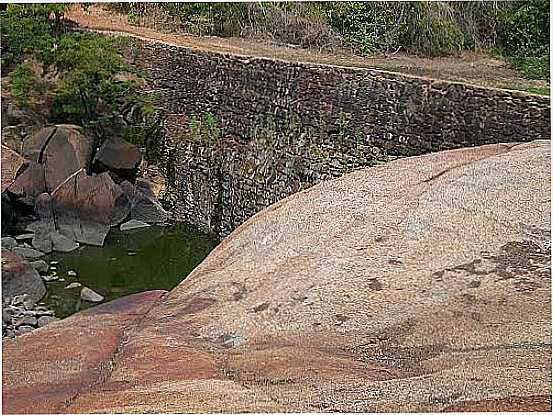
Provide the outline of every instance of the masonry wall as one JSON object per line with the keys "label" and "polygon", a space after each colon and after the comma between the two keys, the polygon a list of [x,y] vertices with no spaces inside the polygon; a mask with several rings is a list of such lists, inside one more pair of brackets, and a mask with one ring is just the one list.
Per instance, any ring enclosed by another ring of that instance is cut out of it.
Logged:
{"label": "masonry wall", "polygon": [[316,65],[212,53],[135,40],[128,45],[128,55],[147,75],[150,85],[159,98],[159,106],[164,116],[163,128],[165,137],[160,161],[170,185],[166,197],[176,218],[215,232],[223,237],[259,210],[301,189],[361,167],[384,163],[394,158],[456,148],[494,143],[550,139],[550,104],[548,98],[516,92],[488,89],[456,83],[431,80],[374,70]]}

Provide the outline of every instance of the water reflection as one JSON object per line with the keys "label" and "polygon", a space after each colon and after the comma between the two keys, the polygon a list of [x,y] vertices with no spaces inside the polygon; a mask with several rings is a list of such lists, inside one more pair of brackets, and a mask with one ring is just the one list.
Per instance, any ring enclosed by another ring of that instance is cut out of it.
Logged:
{"label": "water reflection", "polygon": [[[104,296],[106,301],[133,293],[155,289],[171,289],[186,277],[205,257],[218,244],[216,239],[201,233],[186,225],[181,224],[168,227],[159,227],[155,226],[124,232],[112,229],[103,247],[84,246],[71,253],[50,255],[46,261],[60,261],[55,265],[57,274],[63,280],[47,283],[48,293],[43,301],[56,310],[57,316],[64,317],[95,304],[80,300],[80,288],[64,289],[69,283],[77,281]],[[70,271],[75,271],[77,276],[70,276]]]}

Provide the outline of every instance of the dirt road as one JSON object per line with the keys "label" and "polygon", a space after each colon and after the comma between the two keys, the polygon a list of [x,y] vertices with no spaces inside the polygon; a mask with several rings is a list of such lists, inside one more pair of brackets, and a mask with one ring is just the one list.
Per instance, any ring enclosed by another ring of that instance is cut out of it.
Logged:
{"label": "dirt road", "polygon": [[184,47],[220,53],[225,53],[311,63],[355,67],[367,67],[437,79],[448,80],[483,86],[507,89],[524,90],[537,93],[549,88],[549,82],[542,80],[528,80],[523,78],[510,68],[504,60],[482,54],[466,53],[459,57],[425,58],[397,54],[391,57],[363,57],[354,55],[345,50],[332,54],[311,50],[280,46],[265,42],[239,38],[201,37],[190,35],[163,32],[157,29],[129,24],[125,15],[120,15],[103,9],[99,6],[94,6],[85,11],[77,6],[66,13],[66,18],[76,23],[82,28],[99,31],[107,31],[140,37]]}

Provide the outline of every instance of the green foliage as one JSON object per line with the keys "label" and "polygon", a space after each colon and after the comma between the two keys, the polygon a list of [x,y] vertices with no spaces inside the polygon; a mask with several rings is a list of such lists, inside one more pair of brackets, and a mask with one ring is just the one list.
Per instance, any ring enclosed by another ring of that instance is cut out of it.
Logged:
{"label": "green foliage", "polygon": [[[56,51],[55,64],[61,75],[61,85],[54,95],[52,113],[55,121],[81,124],[101,138],[107,134],[126,135],[125,129],[126,125],[123,115],[125,109],[145,104],[138,83],[133,80],[119,79],[115,76],[130,69],[114,47],[112,39],[85,33],[73,33],[62,38]],[[129,135],[135,137],[137,133]]]}
{"label": "green foliage", "polygon": [[543,0],[530,0],[526,1],[513,2],[511,7],[502,15],[503,27],[503,47],[505,55],[509,57],[512,66],[524,73],[527,77],[539,79],[544,78],[549,79],[549,61],[550,53],[549,34],[550,26],[549,1]]}
{"label": "green foliage", "polygon": [[222,131],[219,120],[211,113],[207,113],[202,115],[200,119],[193,117],[189,125],[189,129],[193,140],[202,142],[211,145],[213,145],[217,143],[221,137]]}
{"label": "green foliage", "polygon": [[[152,145],[151,141],[159,136],[151,98],[145,96],[138,78],[123,57],[117,51],[118,40],[90,33],[66,32],[61,18],[67,5],[59,4],[8,5],[7,9],[0,13],[2,42],[2,72],[8,75],[8,87],[21,105],[29,105],[32,93],[41,93],[51,101],[50,122],[61,123],[72,123],[80,125],[100,139],[113,135],[121,136],[138,145]],[[56,80],[48,85],[49,90],[41,91],[43,83],[39,81],[30,61],[50,72],[50,78]]]}
{"label": "green foliage", "polygon": [[56,41],[55,35],[59,28],[60,17],[66,8],[66,4],[31,4],[25,5],[9,4],[5,11],[0,12],[0,31],[2,47],[2,54],[1,61],[3,74],[25,59],[30,56],[36,56],[45,63],[49,63],[55,49]]}
{"label": "green foliage", "polygon": [[33,70],[29,63],[21,63],[9,75],[9,80],[12,94],[15,98],[18,105],[25,107],[29,107],[29,97],[35,86],[35,82]]}
{"label": "green foliage", "polygon": [[492,24],[498,20],[494,15],[496,13],[495,2],[474,2],[364,2],[328,3],[326,11],[329,23],[334,27],[362,54],[381,52],[388,53],[402,50],[406,52],[424,56],[437,56],[455,54],[462,50],[473,50],[482,47],[495,38],[497,28]]}

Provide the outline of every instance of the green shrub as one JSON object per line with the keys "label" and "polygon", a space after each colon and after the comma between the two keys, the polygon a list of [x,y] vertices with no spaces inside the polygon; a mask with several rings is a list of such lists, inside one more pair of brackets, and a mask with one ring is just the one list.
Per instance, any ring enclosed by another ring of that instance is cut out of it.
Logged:
{"label": "green shrub", "polygon": [[48,64],[53,54],[56,42],[55,35],[59,29],[60,16],[66,8],[66,4],[39,4],[23,5],[9,4],[5,11],[0,12],[0,32],[2,48],[1,61],[3,75],[16,65],[22,62],[29,56],[36,56],[42,61]]}
{"label": "green shrub", "polygon": [[530,0],[526,1],[513,2],[510,8],[505,11],[502,16],[503,27],[502,42],[504,53],[508,58],[514,68],[520,71],[528,77],[549,79],[549,59],[550,55],[549,30],[550,21],[549,6],[549,1],[541,0]]}
{"label": "green shrub", "polygon": [[[118,52],[116,39],[90,33],[66,32],[61,18],[65,5],[51,5],[8,5],[7,9],[0,13],[2,42],[2,72],[7,75],[9,90],[22,105],[28,105],[32,93],[43,94],[51,103],[50,122],[78,124],[101,140],[110,135],[120,136],[144,146],[147,136],[155,135],[152,99],[144,94],[137,76],[125,76],[133,73],[132,69]],[[31,64],[23,61],[28,59],[49,72],[48,85],[38,81]],[[42,87],[50,89],[42,92]]]}
{"label": "green shrub", "polygon": [[9,74],[9,80],[10,90],[19,106],[28,107],[29,105],[29,98],[35,86],[35,81],[32,67],[30,63],[21,63]]}

